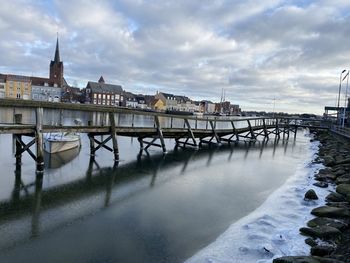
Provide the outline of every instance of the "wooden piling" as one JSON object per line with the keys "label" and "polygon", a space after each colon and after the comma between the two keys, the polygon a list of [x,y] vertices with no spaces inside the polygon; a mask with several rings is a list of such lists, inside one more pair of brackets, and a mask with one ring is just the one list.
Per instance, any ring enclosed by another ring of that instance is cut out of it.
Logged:
{"label": "wooden piling", "polygon": [[110,111],[109,116],[111,128],[111,132],[113,148],[114,158],[115,162],[118,161],[119,161],[119,152],[117,138],[116,130],[115,121],[114,113]]}
{"label": "wooden piling", "polygon": [[43,119],[43,108],[39,107],[36,110],[36,127],[35,131],[36,151],[36,157],[37,171],[43,171],[44,167],[44,161],[43,142],[43,135],[42,131]]}
{"label": "wooden piling", "polygon": [[161,144],[161,148],[162,146],[163,153],[166,153],[166,149],[163,135],[159,120],[158,116],[155,116],[154,118],[156,127],[157,129],[158,134]]}

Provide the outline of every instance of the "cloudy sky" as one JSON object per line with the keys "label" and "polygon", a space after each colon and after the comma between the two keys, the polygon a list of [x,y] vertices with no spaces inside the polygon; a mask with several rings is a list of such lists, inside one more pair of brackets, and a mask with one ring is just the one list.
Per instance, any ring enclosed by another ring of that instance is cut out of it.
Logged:
{"label": "cloudy sky", "polygon": [[[13,0],[2,2],[0,10],[0,72],[48,77],[49,60],[53,58],[57,31],[59,34],[61,58],[64,62],[66,79],[70,84],[85,88],[87,80],[97,81],[102,74],[108,83],[122,84],[124,89],[137,93],[154,94],[157,90],[190,97],[194,99],[208,99],[219,102],[223,88],[228,100],[235,104],[240,104],[243,110],[272,111],[274,102],[276,111],[322,113],[325,105],[335,106],[338,91],[340,72],[350,67],[350,0],[344,0],[294,0],[237,1],[233,0],[121,0],[117,1],[59,0]],[[346,78],[343,83],[344,93],[346,89]]]}

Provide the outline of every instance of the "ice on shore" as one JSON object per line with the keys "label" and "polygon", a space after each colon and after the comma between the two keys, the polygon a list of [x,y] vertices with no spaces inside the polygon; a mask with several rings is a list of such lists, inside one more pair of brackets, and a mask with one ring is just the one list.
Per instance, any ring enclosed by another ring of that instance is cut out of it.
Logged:
{"label": "ice on shore", "polygon": [[[329,189],[318,188],[312,185],[315,182],[313,176],[316,171],[324,166],[312,162],[318,152],[319,142],[311,142],[307,150],[309,151],[307,160],[299,165],[294,175],[289,178],[284,185],[271,194],[265,202],[258,208],[250,214],[231,225],[230,227],[211,244],[201,250],[191,258],[186,261],[186,263],[219,262],[271,262],[273,258],[288,255],[309,255],[310,247],[304,243],[305,237],[299,234],[299,228],[306,225],[306,222],[314,217],[309,212],[315,207],[324,204],[324,198],[329,193]],[[312,201],[304,201],[303,198],[306,191],[311,188],[315,189],[320,200]]]}

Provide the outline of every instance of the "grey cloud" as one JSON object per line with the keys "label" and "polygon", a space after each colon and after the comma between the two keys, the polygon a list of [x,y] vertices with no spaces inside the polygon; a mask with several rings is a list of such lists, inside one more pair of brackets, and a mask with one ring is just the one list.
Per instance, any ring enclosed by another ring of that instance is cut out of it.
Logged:
{"label": "grey cloud", "polygon": [[[169,1],[151,0],[89,1],[55,1],[44,4],[27,0],[8,3],[0,11],[0,55],[0,71],[24,74],[47,75],[49,61],[53,55],[56,30],[60,33],[61,56],[65,64],[65,76],[71,82],[78,81],[82,87],[89,80],[97,80],[102,73],[108,81],[122,84],[128,91],[154,93],[159,90],[190,96],[194,99],[204,99],[219,100],[222,88],[226,90],[227,98],[247,109],[269,110],[274,97],[278,100],[278,109],[293,112],[307,111],[322,112],[324,104],[333,103],[337,88],[337,77],[343,67],[349,67],[350,52],[347,47],[349,42],[349,17],[345,15],[349,10],[349,3],[342,1],[315,1],[305,5],[293,0],[245,1]],[[11,8],[20,12],[10,13]]]}

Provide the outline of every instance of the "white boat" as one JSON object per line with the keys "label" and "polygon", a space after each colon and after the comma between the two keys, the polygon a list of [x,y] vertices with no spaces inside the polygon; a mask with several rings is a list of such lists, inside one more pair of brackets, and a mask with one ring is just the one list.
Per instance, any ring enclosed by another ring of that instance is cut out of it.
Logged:
{"label": "white boat", "polygon": [[44,136],[44,150],[49,153],[55,153],[64,151],[72,149],[78,147],[82,146],[81,145],[80,135],[75,133],[50,133]]}

